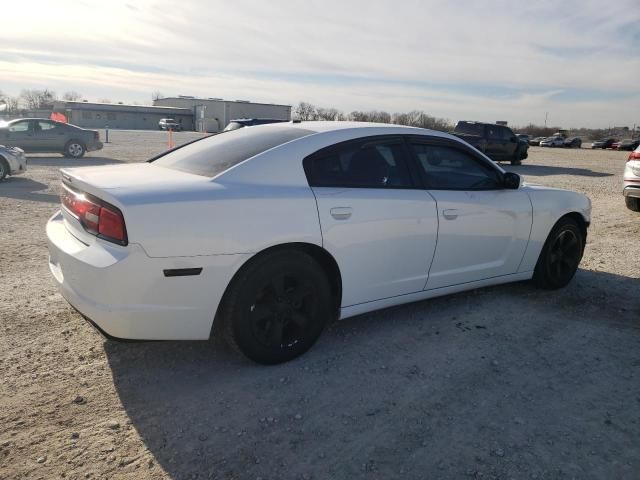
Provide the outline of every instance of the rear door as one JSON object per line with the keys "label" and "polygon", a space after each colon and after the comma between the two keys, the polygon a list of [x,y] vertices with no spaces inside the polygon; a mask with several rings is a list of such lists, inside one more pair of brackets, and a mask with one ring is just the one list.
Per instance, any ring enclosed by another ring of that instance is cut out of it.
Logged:
{"label": "rear door", "polygon": [[341,271],[343,287],[342,307],[349,306],[423,290],[435,249],[437,234],[437,216],[436,203],[432,196],[416,185],[407,165],[408,150],[401,137],[367,137],[339,144],[304,159],[305,172],[316,198],[323,239],[323,245],[335,258]]}
{"label": "rear door", "polygon": [[528,242],[532,221],[532,206],[528,195],[521,190],[504,189],[501,185],[501,173],[496,167],[466,148],[449,141],[421,141],[414,139],[409,142],[428,191],[437,203],[439,226],[437,247],[425,289],[434,289],[517,273]]}
{"label": "rear door", "polygon": [[65,127],[59,123],[48,120],[34,120],[34,142],[38,151],[45,152],[59,152],[63,150],[66,136]]}

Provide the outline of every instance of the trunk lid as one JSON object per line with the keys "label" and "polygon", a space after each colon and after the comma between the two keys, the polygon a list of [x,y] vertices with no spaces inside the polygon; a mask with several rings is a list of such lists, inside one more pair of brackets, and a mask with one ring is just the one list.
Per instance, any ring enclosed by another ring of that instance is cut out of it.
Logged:
{"label": "trunk lid", "polygon": [[198,185],[211,184],[210,178],[162,167],[155,166],[151,163],[143,163],[119,164],[90,167],[66,168],[61,169],[63,181],[74,188],[102,198],[102,194],[106,193],[110,198],[115,200],[123,194],[134,192],[147,192],[161,190],[173,190],[191,185]]}

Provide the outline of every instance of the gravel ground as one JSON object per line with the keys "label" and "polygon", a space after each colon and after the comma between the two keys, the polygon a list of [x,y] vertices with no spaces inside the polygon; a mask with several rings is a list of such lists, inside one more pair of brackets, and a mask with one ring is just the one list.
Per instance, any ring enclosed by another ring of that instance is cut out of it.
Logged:
{"label": "gravel ground", "polygon": [[[530,157],[521,167],[508,167],[532,182],[573,189],[588,194],[593,202],[593,220],[584,259],[574,281],[562,291],[543,292],[526,283],[488,288],[363,315],[333,324],[309,353],[285,365],[263,368],[234,355],[217,342],[114,343],[103,339],[56,292],[48,270],[44,224],[58,206],[58,167],[140,161],[166,148],[165,133],[112,131],[110,144],[78,161],[56,156],[31,156],[27,174],[0,183],[0,479],[102,478],[369,479],[407,478],[638,479],[640,470],[640,232],[640,215],[626,210],[620,191],[626,152],[530,148]],[[184,131],[175,135],[178,143],[199,136]]]}

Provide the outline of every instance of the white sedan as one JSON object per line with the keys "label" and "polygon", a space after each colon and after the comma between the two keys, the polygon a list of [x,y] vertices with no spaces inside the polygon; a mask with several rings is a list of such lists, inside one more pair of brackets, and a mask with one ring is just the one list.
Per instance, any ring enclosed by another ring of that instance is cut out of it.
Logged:
{"label": "white sedan", "polygon": [[144,163],[62,169],[62,208],[47,223],[51,271],[65,298],[107,336],[130,339],[208,339],[213,332],[224,335],[230,344],[258,363],[280,363],[300,355],[312,346],[329,320],[485,286],[532,279],[543,288],[563,288],[573,277],[583,254],[591,210],[590,200],[581,193],[521,184],[519,175],[507,172],[466,143],[449,134],[410,127],[343,122],[290,122],[235,130],[197,140]]}

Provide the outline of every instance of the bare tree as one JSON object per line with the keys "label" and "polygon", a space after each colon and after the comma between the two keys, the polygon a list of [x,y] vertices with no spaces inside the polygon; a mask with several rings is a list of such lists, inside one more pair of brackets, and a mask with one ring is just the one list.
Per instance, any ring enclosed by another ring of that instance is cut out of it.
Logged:
{"label": "bare tree", "polygon": [[373,110],[368,112],[360,111],[352,111],[349,115],[349,119],[353,121],[364,122],[387,123],[391,123],[391,116],[388,112],[380,111]]}
{"label": "bare tree", "polygon": [[19,97],[10,97],[8,96],[4,98],[5,104],[7,105],[6,109],[6,113],[11,114],[13,114],[18,113],[19,109]]}
{"label": "bare tree", "polygon": [[68,101],[81,101],[83,97],[81,94],[76,91],[71,91],[65,92],[63,96],[63,100]]}
{"label": "bare tree", "polygon": [[56,93],[47,89],[43,90],[34,90],[25,89],[20,93],[20,98],[24,103],[27,109],[38,109],[50,104],[57,99]]}
{"label": "bare tree", "polygon": [[165,97],[160,91],[155,91],[151,93],[152,101],[154,101],[154,102]]}
{"label": "bare tree", "polygon": [[316,112],[316,116],[318,120],[333,121],[339,120],[345,117],[338,109],[332,108],[317,108]]}
{"label": "bare tree", "polygon": [[304,121],[313,120],[317,119],[317,112],[315,106],[309,103],[305,102],[301,102],[295,107],[294,114],[295,119]]}

